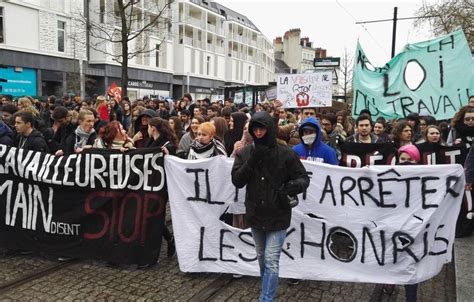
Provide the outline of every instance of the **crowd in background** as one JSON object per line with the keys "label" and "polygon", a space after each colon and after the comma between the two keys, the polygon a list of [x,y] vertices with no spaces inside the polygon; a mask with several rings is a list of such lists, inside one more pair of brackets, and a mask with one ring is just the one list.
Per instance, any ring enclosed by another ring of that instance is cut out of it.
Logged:
{"label": "crowd in background", "polygon": [[[208,98],[194,101],[188,93],[178,100],[150,99],[145,97],[132,102],[125,96],[120,102],[111,97],[97,96],[93,98],[65,97],[61,99],[51,96],[43,101],[26,96],[14,100],[9,96],[0,96],[0,106],[3,122],[0,126],[0,138],[2,143],[17,146],[21,142],[25,148],[30,148],[25,139],[21,125],[16,126],[16,117],[32,118],[33,140],[44,138],[47,148],[42,144],[31,144],[31,148],[56,154],[78,152],[84,147],[129,149],[146,147],[150,142],[149,124],[152,119],[159,118],[165,121],[150,127],[164,132],[179,157],[187,158],[200,158],[218,154],[231,156],[235,146],[241,147],[243,142],[250,143],[250,136],[243,137],[246,122],[254,112],[263,111],[269,112],[278,126],[277,138],[280,143],[293,147],[301,143],[299,135],[299,127],[306,118],[311,117],[315,118],[320,129],[322,142],[337,150],[337,144],[341,141],[361,143],[379,143],[392,142],[397,148],[407,144],[416,144],[427,142],[451,146],[470,142],[474,125],[474,97],[470,98],[467,106],[462,107],[451,121],[438,121],[430,116],[420,116],[416,113],[411,113],[404,119],[386,121],[382,116],[372,121],[369,110],[362,110],[357,120],[353,120],[348,111],[331,112],[325,109],[284,109],[278,101],[257,103],[252,109],[244,103],[234,104],[231,99],[211,102]],[[209,143],[213,148],[211,153],[207,150]]]}
{"label": "crowd in background", "polygon": [[[264,111],[269,113],[277,130],[277,142],[292,148],[299,158],[337,165],[341,155],[338,146],[342,141],[357,143],[392,143],[399,151],[399,164],[420,164],[420,154],[415,145],[424,143],[451,146],[461,145],[470,148],[474,135],[474,96],[470,97],[466,106],[462,107],[450,121],[439,121],[430,116],[420,116],[416,113],[410,113],[404,119],[386,120],[381,117],[373,119],[368,110],[362,110],[354,121],[348,111],[333,112],[329,109],[319,108],[284,109],[279,101],[265,101],[250,108],[246,103],[235,104],[231,99],[211,102],[208,98],[193,100],[190,94],[185,94],[180,100],[143,98],[132,102],[126,96],[119,101],[107,96],[96,96],[92,98],[69,97],[59,98],[51,96],[42,101],[28,96],[15,99],[6,95],[0,96],[2,119],[0,123],[0,143],[25,149],[51,153],[59,156],[70,153],[77,153],[89,148],[117,149],[123,151],[137,148],[160,147],[164,153],[178,156],[185,159],[199,159],[220,155],[233,157],[245,147],[253,143],[255,137],[248,130],[250,118],[254,113]],[[244,229],[247,225],[244,219],[245,209],[233,204],[229,223]],[[172,234],[166,229],[164,236],[168,243],[168,255],[172,256],[175,252]],[[472,227],[457,226],[456,236],[471,235]]]}

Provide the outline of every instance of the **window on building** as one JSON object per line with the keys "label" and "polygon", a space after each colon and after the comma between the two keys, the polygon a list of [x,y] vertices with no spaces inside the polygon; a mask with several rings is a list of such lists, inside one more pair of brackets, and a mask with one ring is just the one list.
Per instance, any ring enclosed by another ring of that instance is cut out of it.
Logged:
{"label": "window on building", "polygon": [[248,68],[248,80],[250,83],[251,79],[251,74],[252,68],[250,65]]}
{"label": "window on building", "polygon": [[60,21],[59,20],[57,24],[58,26],[58,51],[60,52],[64,52],[65,50],[65,36],[66,22]]}
{"label": "window on building", "polygon": [[206,65],[206,75],[210,75],[210,71],[211,57],[209,56],[207,56]]}
{"label": "window on building", "polygon": [[100,23],[104,23],[105,21],[105,0],[100,0],[100,13],[99,15],[100,19]]}
{"label": "window on building", "polygon": [[0,7],[0,43],[4,43],[4,13],[3,7]]}
{"label": "window on building", "polygon": [[160,45],[158,44],[156,44],[155,49],[155,60],[156,58],[155,65],[157,67],[159,67],[160,59]]}

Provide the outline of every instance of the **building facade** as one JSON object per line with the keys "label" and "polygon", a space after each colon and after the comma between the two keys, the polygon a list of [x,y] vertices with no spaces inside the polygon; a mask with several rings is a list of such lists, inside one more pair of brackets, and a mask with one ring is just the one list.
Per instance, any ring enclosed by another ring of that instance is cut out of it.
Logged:
{"label": "building facade", "polygon": [[211,97],[209,98],[223,97],[225,85],[267,85],[269,81],[274,81],[274,62],[273,47],[269,40],[264,36],[248,18],[217,3],[200,0],[180,0],[175,2],[173,8],[173,19],[177,21],[177,26],[174,26],[174,64],[173,95],[178,96],[188,91],[196,98]]}
{"label": "building facade", "polygon": [[280,73],[303,73],[307,70],[314,69],[313,64],[314,57],[326,57],[326,50],[321,48],[313,48],[313,42],[310,42],[308,37],[301,37],[301,29],[291,29],[285,33],[284,36],[274,39],[273,44],[275,51],[275,58],[280,61],[283,61],[278,65],[282,67],[275,72]]}
{"label": "building facade", "polygon": [[62,95],[74,90],[81,85],[77,76],[80,72],[80,65],[86,58],[85,35],[78,34],[71,38],[71,33],[79,31],[79,24],[75,21],[75,13],[83,10],[82,1],[63,1],[29,0],[17,1],[11,0],[0,3],[0,94],[21,95],[29,94],[36,95]]}
{"label": "building facade", "polygon": [[[130,40],[127,44],[129,52],[128,61],[128,94],[131,99],[141,98],[145,96],[160,97],[168,97],[172,88],[173,62],[173,43],[171,35],[171,7],[166,0],[153,0],[151,1],[139,1],[133,7],[126,10],[125,17],[126,22],[131,24],[128,36]],[[102,94],[114,83],[122,87],[121,78],[122,45],[120,34],[122,22],[117,1],[111,0],[88,0],[84,11],[88,13],[86,22],[89,26],[88,37],[88,62],[85,72],[88,83],[92,83],[95,89],[89,89],[88,94],[94,93]]]}
{"label": "building facade", "polygon": [[[264,36],[249,19],[217,3],[200,0],[175,0],[168,7],[169,0],[139,1],[129,12],[132,35],[147,29],[129,42],[128,94],[132,99],[147,96],[179,97],[189,91],[195,98],[212,97],[222,97],[225,85],[265,85],[275,80],[275,62],[272,43]],[[0,3],[0,85],[3,89],[0,94],[22,95],[26,94],[62,96],[69,93],[85,95],[104,94],[113,82],[121,87],[121,44],[117,42],[117,31],[122,25],[117,0],[73,0],[69,1],[47,0],[10,0]],[[151,20],[158,21],[147,27]]]}

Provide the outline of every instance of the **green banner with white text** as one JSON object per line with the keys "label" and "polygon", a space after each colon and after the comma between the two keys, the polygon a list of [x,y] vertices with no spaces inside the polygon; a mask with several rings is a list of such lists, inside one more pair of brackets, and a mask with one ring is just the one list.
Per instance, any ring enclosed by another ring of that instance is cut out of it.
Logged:
{"label": "green banner with white text", "polygon": [[352,107],[352,116],[357,117],[362,109],[369,109],[373,117],[383,117],[387,119],[404,118],[413,111],[421,115],[430,115],[439,120],[452,118],[459,108],[467,104],[470,95],[474,95],[474,61],[465,37],[463,31],[460,30],[445,36],[431,40],[407,45],[402,53],[398,54],[382,67],[375,67],[370,63],[359,43],[356,51],[353,78],[353,85],[354,97]]}

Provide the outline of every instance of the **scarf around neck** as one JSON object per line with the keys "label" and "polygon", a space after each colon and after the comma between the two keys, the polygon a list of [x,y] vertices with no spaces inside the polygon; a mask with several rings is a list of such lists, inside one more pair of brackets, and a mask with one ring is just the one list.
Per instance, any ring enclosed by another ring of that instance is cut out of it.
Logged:
{"label": "scarf around neck", "polygon": [[96,132],[95,131],[93,127],[91,130],[92,131],[88,133],[82,130],[83,129],[79,126],[75,129],[76,139],[75,144],[73,149],[82,148],[87,144],[87,142],[92,134]]}
{"label": "scarf around neck", "polygon": [[215,149],[214,139],[209,143],[205,145],[202,144],[198,141],[196,140],[192,142],[190,149],[190,156],[195,158],[193,159],[206,158],[212,157]]}

